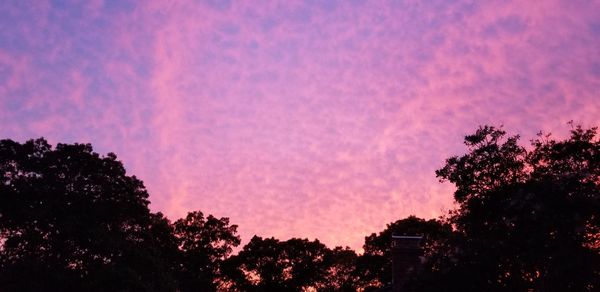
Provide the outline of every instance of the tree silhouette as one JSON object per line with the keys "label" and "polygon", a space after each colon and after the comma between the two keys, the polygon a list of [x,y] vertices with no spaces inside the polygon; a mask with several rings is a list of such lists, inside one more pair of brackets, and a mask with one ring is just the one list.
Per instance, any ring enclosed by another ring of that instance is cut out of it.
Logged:
{"label": "tree silhouette", "polygon": [[354,251],[347,247],[343,248],[338,246],[333,249],[328,249],[324,258],[325,266],[325,278],[320,282],[316,282],[316,288],[320,291],[356,291],[361,287],[360,276],[357,272],[356,268],[357,264],[358,256]]}
{"label": "tree silhouette", "polygon": [[540,135],[532,144],[531,150],[518,145],[519,136],[506,137],[504,130],[486,125],[464,139],[470,152],[460,157],[450,157],[445,166],[436,173],[441,180],[451,182],[456,185],[455,199],[459,206],[448,219],[456,228],[458,236],[453,240],[452,248],[440,249],[437,257],[432,257],[429,275],[423,274],[423,282],[433,283],[418,289],[433,291],[439,288],[484,291],[498,290],[515,291],[533,290],[538,291],[591,291],[600,288],[600,186],[600,145],[595,128],[585,129],[579,126],[572,129],[569,139],[555,140],[549,135]]}
{"label": "tree silhouette", "polygon": [[89,144],[58,144],[54,150],[43,138],[21,144],[10,140],[0,140],[0,235],[2,242],[0,253],[0,291],[66,291],[135,290],[158,291],[171,290],[174,284],[171,267],[165,256],[176,247],[166,219],[160,214],[150,214],[148,207],[148,195],[141,181],[134,177],[126,175],[125,169],[113,153],[101,158]]}
{"label": "tree silhouette", "polygon": [[327,269],[325,259],[328,249],[317,240],[311,241],[304,239],[292,239],[282,242],[274,238],[262,238],[255,235],[238,255],[233,257],[228,261],[229,267],[228,273],[233,283],[232,289],[239,291],[301,291],[310,287],[314,288],[325,280]]}
{"label": "tree silhouette", "polygon": [[230,225],[228,218],[218,218],[195,211],[172,223],[160,213],[151,213],[148,208],[148,194],[142,182],[134,176],[129,176],[114,154],[97,155],[89,144],[58,144],[54,149],[42,138],[21,143],[0,139],[0,291],[303,291],[307,290],[330,291],[376,290],[389,284],[391,277],[391,235],[424,235],[425,260],[422,267],[412,274],[404,290],[414,291],[592,291],[600,289],[600,143],[596,128],[573,127],[569,137],[563,140],[556,140],[549,135],[539,135],[528,148],[519,145],[519,136],[509,136],[500,128],[484,126],[465,138],[468,153],[447,159],[445,166],[435,172],[441,181],[449,181],[456,186],[454,197],[458,207],[441,220],[425,220],[413,216],[388,224],[385,230],[366,237],[362,256],[347,248],[328,248],[317,240],[297,239],[282,241],[272,238],[253,237],[236,256],[231,256],[232,249],[240,244],[236,225]]}
{"label": "tree silhouette", "polygon": [[181,253],[179,260],[178,278],[180,291],[216,291],[220,286],[225,285],[221,269],[222,262],[229,256],[233,247],[240,245],[240,238],[236,235],[237,225],[229,225],[229,218],[223,218],[218,219],[210,215],[205,219],[202,212],[197,211],[189,213],[185,218],[178,220],[173,224],[176,238],[177,237]]}

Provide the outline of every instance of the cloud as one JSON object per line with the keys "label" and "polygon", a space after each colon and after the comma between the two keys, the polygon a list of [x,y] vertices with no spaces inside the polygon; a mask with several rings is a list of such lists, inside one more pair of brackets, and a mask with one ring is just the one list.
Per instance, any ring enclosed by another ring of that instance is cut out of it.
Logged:
{"label": "cloud", "polygon": [[461,138],[482,123],[504,124],[508,131],[531,137],[539,130],[564,132],[566,122],[572,119],[587,125],[597,125],[600,87],[597,3],[566,1],[493,1],[485,3],[466,1],[313,2],[267,2],[256,5],[238,2],[190,1],[98,2],[76,6],[1,4],[0,61],[1,136],[22,140],[44,135],[54,142],[92,142],[99,152],[116,152],[131,172],[144,180],[151,194],[152,207],[175,219],[194,209],[231,218],[247,241],[254,233],[265,236],[318,238],[330,245],[348,245],[358,249],[367,234],[381,230],[388,223],[411,214],[432,218],[451,208],[452,185],[439,184],[433,174],[448,156],[463,153]]}

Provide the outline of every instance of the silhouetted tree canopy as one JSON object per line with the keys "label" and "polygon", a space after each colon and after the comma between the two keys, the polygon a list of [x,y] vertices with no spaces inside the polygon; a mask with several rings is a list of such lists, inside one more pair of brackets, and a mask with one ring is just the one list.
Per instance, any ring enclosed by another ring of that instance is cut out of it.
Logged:
{"label": "silhouetted tree canopy", "polygon": [[255,235],[238,255],[234,256],[229,261],[230,268],[229,273],[234,288],[238,291],[301,291],[310,287],[314,288],[326,279],[327,271],[327,264],[325,260],[328,250],[325,246],[317,240],[313,241],[295,238],[282,242],[274,238],[262,238]]}
{"label": "silhouetted tree canopy", "polygon": [[204,219],[202,212],[193,212],[172,224],[160,213],[151,213],[148,208],[148,194],[142,182],[134,176],[128,176],[123,166],[113,153],[101,158],[89,144],[58,144],[54,150],[43,138],[21,144],[10,140],[0,140],[0,291],[216,291],[220,275],[219,265],[240,242],[235,225],[230,225],[227,218],[218,219],[210,215]]}
{"label": "silhouetted tree canopy", "polygon": [[89,144],[58,144],[54,150],[43,138],[20,144],[10,140],[0,140],[0,235],[3,243],[0,252],[0,286],[2,291],[77,291],[136,290],[157,291],[172,290],[174,283],[170,267],[164,257],[173,242],[168,223],[160,214],[151,215],[148,206],[148,195],[141,181],[134,176],[126,176],[125,169],[113,153],[101,158]]}
{"label": "silhouetted tree canopy", "polygon": [[202,212],[197,211],[189,213],[185,218],[178,220],[174,223],[174,229],[181,252],[179,264],[179,286],[181,291],[215,291],[219,288],[227,288],[220,286],[225,285],[221,269],[221,264],[231,253],[233,247],[240,245],[240,237],[236,235],[237,225],[229,225],[229,218],[222,218],[218,219],[210,215],[205,219]]}
{"label": "silhouetted tree canopy", "polygon": [[342,246],[330,249],[320,242],[294,238],[286,241],[254,236],[237,255],[231,255],[233,248],[240,244],[237,228],[226,218],[218,218],[195,211],[172,223],[160,213],[150,213],[147,190],[135,176],[129,176],[114,154],[97,155],[89,144],[59,144],[53,149],[43,138],[21,144],[10,140],[0,140],[0,291],[375,291],[391,284],[391,235],[422,235],[425,252],[422,267],[413,271],[404,289],[408,291],[597,291],[600,287],[600,144],[596,128],[573,127],[569,137],[561,141],[542,134],[527,147],[519,145],[519,136],[509,136],[500,128],[484,126],[465,138],[467,154],[449,158],[436,176],[457,186],[454,195],[457,208],[442,218],[427,220],[411,216],[388,224],[384,230],[366,237],[362,256]]}
{"label": "silhouetted tree canopy", "polygon": [[325,279],[320,283],[316,283],[316,288],[320,291],[356,291],[363,286],[360,280],[360,276],[357,271],[357,264],[358,256],[354,251],[347,247],[343,248],[338,246],[333,249],[328,249],[324,259],[326,268],[325,269]]}
{"label": "silhouetted tree canopy", "polygon": [[479,291],[503,290],[508,291],[591,291],[600,289],[600,145],[596,128],[584,129],[578,126],[572,129],[569,139],[555,140],[549,135],[541,135],[533,141],[530,149],[518,145],[519,136],[507,136],[502,129],[486,126],[464,139],[470,152],[462,156],[449,158],[444,167],[436,172],[440,180],[452,182],[456,187],[455,198],[460,207],[448,218],[459,234],[449,249],[440,249],[429,265],[432,273],[424,278],[429,281],[421,281],[438,285],[425,285],[420,289],[433,291],[440,288]]}

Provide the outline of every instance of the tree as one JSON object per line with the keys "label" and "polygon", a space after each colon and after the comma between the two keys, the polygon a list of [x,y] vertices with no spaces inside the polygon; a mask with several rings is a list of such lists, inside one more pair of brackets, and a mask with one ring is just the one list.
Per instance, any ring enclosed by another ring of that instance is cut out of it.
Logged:
{"label": "tree", "polygon": [[348,247],[343,248],[338,246],[330,250],[328,249],[324,259],[326,269],[325,270],[325,276],[322,282],[316,284],[317,291],[357,291],[361,286],[359,275],[356,269],[358,255]]}
{"label": "tree", "polygon": [[[465,138],[469,152],[461,157],[450,157],[445,166],[435,173],[441,180],[453,183],[456,187],[455,198],[459,208],[448,217],[459,235],[452,243],[452,248],[441,250],[431,263],[431,273],[423,277],[448,289],[476,290],[480,291],[501,290],[521,291],[525,290],[546,291],[592,291],[600,288],[600,183],[600,145],[596,128],[584,129],[579,126],[572,128],[569,139],[555,140],[549,135],[541,135],[533,141],[530,150],[518,145],[519,136],[506,137],[505,130],[484,125],[476,133]],[[435,291],[435,287],[420,287],[424,290]]]}
{"label": "tree", "polygon": [[45,139],[41,138],[21,144],[10,140],[0,140],[0,290],[15,291],[79,291],[134,290],[157,291],[174,290],[174,281],[168,253],[176,249],[168,221],[160,214],[151,214],[148,208],[148,195],[142,182],[134,176],[128,176],[123,166],[112,153],[102,157],[95,153],[90,144],[58,144],[54,150]]}
{"label": "tree", "polygon": [[223,218],[217,219],[210,214],[206,219],[201,211],[191,212],[183,219],[179,219],[173,225],[180,251],[178,275],[179,285],[180,291],[216,291],[220,285],[224,285],[224,281],[221,267],[222,263],[231,253],[233,247],[240,245],[240,237],[236,235],[237,225],[229,225],[229,218]]}
{"label": "tree", "polygon": [[229,267],[228,273],[233,285],[232,289],[239,291],[303,291],[303,289],[313,288],[324,280],[327,271],[325,259],[328,249],[317,240],[313,241],[295,238],[282,242],[274,238],[262,238],[255,235],[238,255],[231,258],[228,263]]}

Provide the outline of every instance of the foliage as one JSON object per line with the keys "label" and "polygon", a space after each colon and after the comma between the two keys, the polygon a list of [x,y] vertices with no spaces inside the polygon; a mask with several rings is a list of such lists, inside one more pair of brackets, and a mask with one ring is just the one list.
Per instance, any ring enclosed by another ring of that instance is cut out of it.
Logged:
{"label": "foliage", "polygon": [[553,140],[550,135],[541,135],[533,141],[531,150],[518,145],[518,136],[507,137],[502,129],[486,126],[480,128],[475,134],[464,138],[470,152],[460,157],[451,157],[437,173],[441,180],[453,183],[456,187],[455,198],[459,206],[449,219],[456,228],[460,236],[453,241],[452,249],[440,250],[436,262],[431,264],[433,273],[427,277],[444,286],[465,289],[468,284],[471,290],[535,290],[580,291],[600,289],[600,247],[598,243],[600,224],[600,146],[596,128],[584,129],[578,126],[573,129],[569,138],[564,140]]}
{"label": "foliage", "polygon": [[218,218],[195,211],[172,223],[160,213],[152,213],[148,208],[148,194],[142,182],[134,176],[129,176],[114,154],[99,156],[89,144],[59,144],[53,149],[44,139],[30,140],[23,144],[9,140],[0,140],[0,291],[338,291],[375,290],[391,284],[391,235],[422,235],[425,252],[424,265],[413,273],[404,289],[408,291],[591,291],[600,289],[600,145],[596,128],[573,127],[569,137],[563,141],[541,134],[527,147],[519,146],[519,136],[509,136],[500,128],[484,126],[465,138],[467,154],[448,158],[436,176],[457,186],[453,196],[458,206],[443,219],[426,220],[411,216],[388,224],[384,230],[366,237],[362,256],[342,246],[330,249],[318,241],[294,238],[286,241],[255,236],[233,257],[231,251],[241,243],[236,228],[227,218]]}
{"label": "foliage", "polygon": [[216,291],[223,280],[221,269],[221,264],[231,253],[233,247],[240,245],[240,238],[236,235],[237,225],[229,225],[229,218],[223,218],[218,219],[210,215],[205,219],[202,212],[197,211],[195,212],[190,212],[185,218],[177,220],[174,224],[174,233],[177,238],[180,250],[181,251],[179,265],[179,283],[180,291]]}
{"label": "foliage", "polygon": [[113,153],[101,158],[89,144],[58,144],[54,150],[43,138],[21,144],[8,140],[0,141],[0,233],[3,243],[0,252],[0,287],[4,290],[37,291],[46,290],[78,291],[85,290],[167,290],[173,287],[172,273],[165,257],[172,239],[170,232],[154,232],[166,229],[168,224],[160,214],[152,215],[148,208],[148,195],[141,181],[134,176],[127,176],[124,168]]}
{"label": "foliage", "polygon": [[235,225],[230,225],[227,218],[217,219],[210,215],[204,219],[202,212],[193,212],[172,224],[160,213],[151,213],[148,208],[148,195],[143,183],[134,176],[128,176],[123,166],[113,153],[101,158],[89,144],[58,144],[54,150],[43,138],[21,144],[10,140],[0,140],[0,291],[199,291],[215,291],[220,276],[219,265],[240,242]]}
{"label": "foliage", "polygon": [[358,256],[354,251],[347,247],[343,248],[338,246],[330,250],[328,249],[324,258],[325,266],[325,278],[321,283],[317,283],[316,288],[320,291],[357,291],[358,288],[361,288],[360,276],[356,271]]}
{"label": "foliage", "polygon": [[229,262],[230,266],[229,274],[233,282],[233,287],[239,291],[302,291],[323,282],[326,276],[326,259],[328,248],[317,240],[313,241],[295,238],[282,242],[274,238],[262,238],[255,235],[238,255],[231,258]]}

